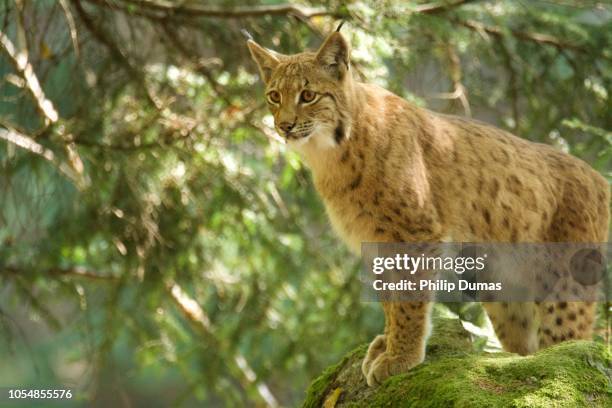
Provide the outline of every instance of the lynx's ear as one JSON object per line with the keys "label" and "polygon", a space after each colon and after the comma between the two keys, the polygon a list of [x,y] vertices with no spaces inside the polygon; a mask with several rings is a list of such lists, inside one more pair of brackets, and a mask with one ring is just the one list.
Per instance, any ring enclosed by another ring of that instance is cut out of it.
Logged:
{"label": "lynx's ear", "polygon": [[336,31],[329,36],[317,52],[316,59],[333,77],[339,80],[343,79],[349,68],[349,54],[350,52],[348,44],[340,32]]}
{"label": "lynx's ear", "polygon": [[248,47],[252,57],[257,64],[260,71],[261,77],[264,83],[268,83],[271,77],[273,72],[278,65],[280,61],[277,54],[260,46],[251,39],[250,38],[247,42]]}

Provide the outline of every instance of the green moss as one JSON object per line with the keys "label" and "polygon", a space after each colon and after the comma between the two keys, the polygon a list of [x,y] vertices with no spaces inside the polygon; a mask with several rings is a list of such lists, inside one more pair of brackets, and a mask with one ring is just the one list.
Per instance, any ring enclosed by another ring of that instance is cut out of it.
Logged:
{"label": "green moss", "polygon": [[365,345],[351,352],[339,363],[329,368],[313,382],[307,393],[304,407],[320,407],[330,393],[337,388],[342,388],[342,393],[337,403],[337,407],[384,407],[388,406],[419,407],[521,407],[612,406],[612,373],[610,352],[601,344],[585,341],[566,342],[525,357],[507,353],[476,353],[471,350],[468,336],[457,321],[444,319],[435,323],[437,327],[429,343],[427,361],[405,374],[392,377],[378,387],[368,388],[359,368],[366,349]]}
{"label": "green moss", "polygon": [[325,397],[333,390],[330,390],[330,386],[336,379],[339,373],[349,361],[361,361],[365,355],[365,354],[369,345],[365,344],[348,353],[339,363],[329,367],[318,377],[312,382],[307,391],[307,395],[303,407],[306,408],[313,408],[321,406]]}

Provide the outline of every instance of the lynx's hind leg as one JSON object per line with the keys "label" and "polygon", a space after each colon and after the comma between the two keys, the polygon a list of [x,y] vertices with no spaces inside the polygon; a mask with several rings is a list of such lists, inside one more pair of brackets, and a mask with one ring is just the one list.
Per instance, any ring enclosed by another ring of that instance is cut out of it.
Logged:
{"label": "lynx's hind leg", "polygon": [[505,350],[523,355],[531,354],[537,351],[539,347],[538,331],[540,327],[540,311],[538,306],[532,302],[520,302],[512,303],[491,302],[482,304],[493,324],[496,334]]}
{"label": "lynx's hind leg", "polygon": [[585,339],[591,339],[592,335],[592,331],[596,308],[595,302],[560,302],[558,303],[547,302],[540,304],[540,309],[542,317],[542,324],[539,339],[540,347],[546,347],[566,340]]}
{"label": "lynx's hind leg", "polygon": [[[608,241],[610,210],[610,191],[607,181],[591,169],[584,166],[576,166],[576,171],[564,186],[564,193],[556,212],[553,217],[548,236],[548,242],[585,243],[600,243]],[[563,292],[559,293],[559,302],[545,302],[540,305],[540,311],[542,319],[539,343],[542,348],[565,340],[580,339],[591,339],[596,312],[596,299],[592,293],[585,295],[584,301],[565,302],[564,299],[571,299],[566,291],[572,290],[571,279],[561,284]],[[574,295],[581,293],[575,290]],[[585,274],[593,271],[585,270]]]}

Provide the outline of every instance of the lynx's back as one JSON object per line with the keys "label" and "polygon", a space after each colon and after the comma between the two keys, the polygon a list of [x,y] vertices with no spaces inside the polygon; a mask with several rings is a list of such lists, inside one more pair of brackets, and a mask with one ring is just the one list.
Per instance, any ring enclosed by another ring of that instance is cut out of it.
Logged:
{"label": "lynx's back", "polygon": [[571,235],[573,240],[601,242],[606,239],[609,214],[609,190],[606,180],[582,161],[546,145],[529,142],[481,122],[440,114],[421,109],[380,88],[360,84],[355,87],[364,93],[360,114],[353,124],[348,141],[324,152],[314,146],[303,145],[299,148],[314,172],[315,183],[325,202],[336,230],[357,252],[362,241],[411,241],[440,239],[460,241],[535,242],[562,241],[569,239],[568,230],[559,226],[561,216],[566,224],[580,225],[580,236]]}

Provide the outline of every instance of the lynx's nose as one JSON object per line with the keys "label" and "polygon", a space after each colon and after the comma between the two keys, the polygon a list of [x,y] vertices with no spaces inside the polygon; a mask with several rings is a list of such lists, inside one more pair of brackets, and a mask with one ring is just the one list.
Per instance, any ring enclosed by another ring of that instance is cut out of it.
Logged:
{"label": "lynx's nose", "polygon": [[294,128],[295,124],[296,123],[285,122],[281,122],[278,126],[284,133],[288,133],[289,132]]}

